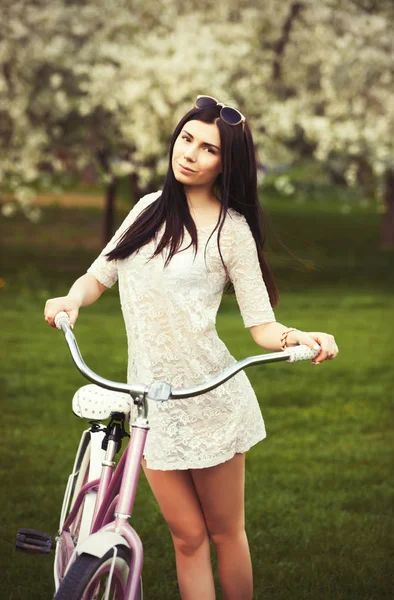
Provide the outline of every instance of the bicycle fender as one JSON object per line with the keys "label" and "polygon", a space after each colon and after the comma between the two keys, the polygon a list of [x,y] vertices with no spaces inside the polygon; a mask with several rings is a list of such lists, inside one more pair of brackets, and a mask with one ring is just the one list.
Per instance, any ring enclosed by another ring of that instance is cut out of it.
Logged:
{"label": "bicycle fender", "polygon": [[117,533],[113,532],[100,531],[91,535],[86,539],[77,547],[76,551],[78,555],[84,554],[88,554],[96,557],[101,558],[112,548],[118,545],[122,545],[129,548],[129,545],[124,537]]}

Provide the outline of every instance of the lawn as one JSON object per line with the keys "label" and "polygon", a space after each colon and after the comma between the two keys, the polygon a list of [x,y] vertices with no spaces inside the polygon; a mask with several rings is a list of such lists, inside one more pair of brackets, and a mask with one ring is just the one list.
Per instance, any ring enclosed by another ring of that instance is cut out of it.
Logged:
{"label": "lawn", "polygon": [[[283,296],[275,314],[280,322],[309,330],[323,330],[334,334],[341,350],[337,359],[316,367],[306,364],[279,364],[250,368],[248,374],[258,395],[269,437],[249,451],[247,458],[246,491],[246,524],[254,567],[255,599],[379,600],[393,597],[394,519],[393,451],[394,379],[391,365],[394,354],[393,334],[394,300],[393,255],[377,252],[379,217],[371,207],[342,212],[327,201],[299,204],[271,197],[266,202],[271,224],[269,257]],[[1,501],[4,515],[0,526],[2,577],[0,597],[6,600],[50,600],[53,591],[51,558],[17,554],[12,547],[16,528],[23,526],[56,533],[59,507],[76,445],[85,423],[71,413],[71,396],[84,381],[72,364],[62,334],[46,326],[42,316],[46,298],[65,294],[72,281],[84,271],[98,251],[102,213],[97,208],[46,207],[41,225],[26,223],[21,216],[0,220],[0,235],[4,248],[0,276],[3,283],[0,308],[2,317],[1,376],[2,425],[1,448]],[[112,379],[124,380],[126,367],[126,340],[116,290],[109,291],[94,305],[82,310],[75,333],[86,361],[93,370]],[[144,583],[146,599],[171,600],[179,597],[170,535],[142,473],[132,520],[145,548]],[[243,327],[233,298],[225,298],[218,319],[218,332],[236,358],[261,352]],[[293,255],[289,254],[271,232],[275,229]]]}

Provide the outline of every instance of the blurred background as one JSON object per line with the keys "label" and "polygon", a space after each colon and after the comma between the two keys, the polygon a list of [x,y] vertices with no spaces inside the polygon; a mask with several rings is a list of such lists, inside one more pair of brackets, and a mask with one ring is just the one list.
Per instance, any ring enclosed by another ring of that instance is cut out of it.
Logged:
{"label": "blurred background", "polygon": [[[160,189],[167,169],[169,140],[176,123],[202,93],[241,109],[252,127],[259,161],[259,193],[267,218],[267,254],[282,296],[275,315],[281,323],[310,331],[325,331],[335,335],[341,354],[316,369],[308,364],[259,366],[248,372],[266,420],[268,439],[248,452],[246,480],[246,524],[253,561],[256,599],[392,599],[393,524],[394,276],[394,6],[390,0],[265,0],[230,0],[220,3],[209,0],[99,0],[93,1],[1,0],[0,45],[0,262],[2,436],[1,446],[1,599],[36,600],[53,597],[51,559],[17,554],[13,550],[16,528],[24,526],[56,533],[59,508],[78,439],[85,424],[71,413],[71,396],[84,382],[71,363],[62,335],[44,324],[43,312],[46,299],[66,294],[73,281],[83,274],[135,202],[145,193]],[[116,289],[109,290],[96,304],[82,310],[75,332],[87,364],[110,379],[125,380],[127,359],[125,333]],[[170,535],[142,474],[133,520],[145,546],[144,582],[147,598],[170,600],[179,597]],[[248,332],[244,331],[234,296],[225,296],[218,318],[218,331],[236,358],[259,353]]]}

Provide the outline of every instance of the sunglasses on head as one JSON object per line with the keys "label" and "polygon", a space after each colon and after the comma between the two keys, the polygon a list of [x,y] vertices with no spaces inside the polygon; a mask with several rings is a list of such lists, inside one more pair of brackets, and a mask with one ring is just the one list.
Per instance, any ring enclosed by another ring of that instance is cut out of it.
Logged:
{"label": "sunglasses on head", "polygon": [[208,96],[198,95],[195,104],[195,108],[202,109],[217,106],[221,106],[220,113],[220,118],[226,123],[232,126],[238,125],[242,123],[242,129],[244,132],[244,124],[246,119],[241,112],[234,108],[223,104],[217,101],[215,98]]}

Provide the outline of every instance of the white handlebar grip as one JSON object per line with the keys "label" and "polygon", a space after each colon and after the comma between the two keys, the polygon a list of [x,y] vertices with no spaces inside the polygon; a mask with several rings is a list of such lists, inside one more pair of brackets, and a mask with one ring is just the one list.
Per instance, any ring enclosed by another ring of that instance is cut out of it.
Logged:
{"label": "white handlebar grip", "polygon": [[311,348],[305,345],[301,345],[297,346],[291,347],[287,349],[290,353],[290,357],[287,362],[291,363],[302,360],[311,360],[315,358],[319,354],[321,350],[320,346],[316,349]]}
{"label": "white handlebar grip", "polygon": [[54,321],[55,324],[58,329],[61,329],[63,324],[71,326],[70,320],[68,315],[65,311],[61,311],[55,316]]}

